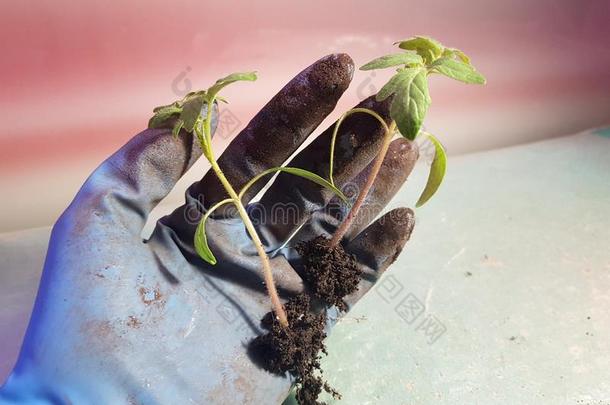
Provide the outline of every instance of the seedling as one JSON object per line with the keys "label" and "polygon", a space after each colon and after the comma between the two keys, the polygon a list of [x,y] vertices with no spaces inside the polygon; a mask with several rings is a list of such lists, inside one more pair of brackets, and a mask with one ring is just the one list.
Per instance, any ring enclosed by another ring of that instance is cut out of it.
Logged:
{"label": "seedling", "polygon": [[264,177],[277,172],[283,172],[305,178],[331,190],[339,196],[342,200],[346,201],[345,196],[335,185],[314,173],[296,167],[276,167],[263,171],[245,184],[239,192],[235,190],[228,180],[217,162],[212,149],[212,113],[217,100],[226,101],[218,95],[224,87],[238,81],[254,81],[258,78],[255,72],[233,73],[219,80],[208,89],[189,93],[184,98],[169,105],[158,107],[153,110],[155,114],[149,121],[149,128],[171,128],[173,133],[176,138],[182,130],[192,133],[196,136],[205,157],[229,196],[230,197],[215,204],[206,211],[198,225],[194,239],[194,244],[197,252],[203,260],[212,265],[216,264],[217,260],[209,247],[205,231],[205,223],[215,210],[226,204],[233,204],[243,222],[261,260],[264,279],[273,309],[282,327],[288,327],[288,321],[285,310],[281,304],[272,275],[270,261],[259,236],[243,205],[242,200],[245,192],[256,182]]}
{"label": "seedling", "polygon": [[431,165],[427,183],[415,206],[421,207],[435,194],[443,180],[446,168],[446,155],[443,146],[435,136],[420,130],[431,101],[428,88],[428,76],[437,73],[465,83],[474,84],[485,84],[485,79],[472,65],[468,56],[458,49],[445,47],[437,41],[428,37],[418,36],[395,43],[403,52],[386,55],[373,60],[359,68],[364,71],[379,69],[396,68],[396,72],[377,94],[376,101],[382,101],[393,95],[390,108],[391,121],[388,126],[380,115],[370,109],[356,108],[347,111],[337,122],[332,136],[330,158],[329,181],[334,187],[333,174],[333,164],[335,144],[339,127],[345,118],[356,113],[366,113],[378,120],[384,129],[385,133],[382,145],[375,160],[371,171],[364,185],[346,217],[333,235],[329,243],[330,247],[336,246],[342,239],[355,219],[382,166],[383,161],[396,130],[405,138],[412,141],[419,136],[426,136],[434,145],[435,155]]}

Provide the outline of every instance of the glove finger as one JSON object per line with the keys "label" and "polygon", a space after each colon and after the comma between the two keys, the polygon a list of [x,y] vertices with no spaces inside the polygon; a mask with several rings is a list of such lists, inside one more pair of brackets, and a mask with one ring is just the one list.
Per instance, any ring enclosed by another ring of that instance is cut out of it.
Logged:
{"label": "glove finger", "polygon": [[347,252],[353,254],[363,270],[362,280],[357,291],[346,298],[346,302],[350,307],[369,291],[385,270],[395,261],[412,234],[415,223],[414,212],[409,208],[397,208],[387,213],[372,224],[354,238],[346,247]]}
{"label": "glove finger", "polygon": [[[407,180],[419,156],[419,150],[415,142],[411,142],[403,138],[399,138],[392,142],[375,181],[344,239],[348,241],[352,239],[357,235],[378,216]],[[326,207],[313,213],[308,223],[302,227],[292,240],[292,244],[311,239],[319,235],[332,235],[340,223],[347,215],[351,207],[342,202],[338,197],[334,197]],[[343,189],[353,201],[356,197],[368,178],[374,162],[372,162],[350,182],[345,184]]]}
{"label": "glove finger", "polygon": [[[77,211],[97,214],[89,217],[103,218],[106,225],[126,229],[138,238],[150,211],[167,195],[182,176],[203,153],[192,134],[182,130],[178,137],[174,137],[170,129],[146,129],[135,136],[99,166],[86,181],[65,214]],[[217,124],[217,107],[213,115],[212,127],[215,131]]]}
{"label": "glove finger", "polygon": [[[301,72],[276,94],[227,148],[218,160],[219,165],[230,183],[238,190],[255,175],[271,167],[280,166],[287,159],[334,108],[338,100],[350,83],[353,72],[353,62],[347,54],[333,54],[319,60]],[[174,230],[181,244],[187,246],[193,244],[193,237],[202,211],[219,201],[228,197],[224,189],[213,172],[209,171],[202,180],[191,185],[185,194],[186,203],[167,216],[161,219],[160,223]],[[214,216],[230,216],[235,213],[231,204],[218,209]],[[244,202],[248,200],[264,186],[264,182],[260,181],[253,186],[245,197]]]}
{"label": "glove finger", "polygon": [[[248,208],[255,221],[264,226],[260,227],[268,245],[280,244],[286,241],[292,233],[308,220],[313,212],[325,206],[333,197],[332,192],[306,179],[285,173],[281,173],[256,205]],[[375,156],[381,145],[385,131],[377,119],[363,113],[356,113],[348,117],[343,121],[337,136],[334,160],[334,178],[336,186],[341,187],[366,167]],[[329,178],[330,141],[335,127],[334,123],[301,152],[290,161],[287,165],[308,170],[317,174],[324,178]],[[357,107],[372,109],[389,122],[389,101],[378,102],[372,96],[357,105]]]}
{"label": "glove finger", "polygon": [[[218,160],[218,164],[233,187],[238,190],[255,176],[266,169],[279,166],[294,153],[301,144],[335,107],[337,102],[351,81],[354,68],[352,59],[346,54],[332,54],[319,60],[301,72],[273,97],[230,144]],[[190,191],[192,196],[205,195],[204,205],[208,207],[228,196],[215,174],[210,170],[199,183],[194,184]],[[254,185],[244,197],[245,204],[264,187],[264,181]]]}

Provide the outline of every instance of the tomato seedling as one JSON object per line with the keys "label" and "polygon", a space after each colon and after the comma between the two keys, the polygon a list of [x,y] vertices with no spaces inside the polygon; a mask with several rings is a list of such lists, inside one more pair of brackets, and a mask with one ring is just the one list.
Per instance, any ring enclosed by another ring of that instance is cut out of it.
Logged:
{"label": "tomato seedling", "polygon": [[446,47],[430,37],[418,36],[396,43],[402,52],[387,55],[377,58],[362,66],[361,70],[369,70],[395,68],[396,72],[376,95],[376,101],[382,101],[393,95],[390,107],[391,122],[388,126],[384,119],[374,111],[364,108],[355,108],[345,112],[337,122],[332,136],[330,157],[329,182],[333,185],[333,164],[335,144],[339,127],[345,118],[352,114],[359,113],[369,114],[379,121],[385,130],[384,140],[375,160],[371,171],[364,185],[346,217],[334,233],[329,244],[332,248],[339,243],[351,226],[378,174],[393,137],[397,130],[405,138],[412,141],[420,134],[429,138],[436,150],[426,185],[416,204],[417,208],[426,203],[437,191],[443,179],[446,168],[446,156],[444,148],[438,139],[429,133],[420,130],[431,101],[428,88],[428,77],[432,74],[441,74],[464,83],[475,84],[485,84],[485,79],[472,65],[469,57],[459,49]]}
{"label": "tomato seedling", "polygon": [[194,238],[194,247],[201,258],[213,266],[217,261],[208,244],[205,229],[206,222],[214,211],[225,204],[233,204],[243,222],[261,260],[264,280],[273,309],[283,327],[288,327],[287,317],[279,298],[272,274],[270,261],[259,236],[242,202],[243,195],[255,182],[268,175],[277,172],[284,172],[305,178],[331,190],[346,202],[346,199],[342,192],[330,182],[314,173],[296,167],[277,167],[268,169],[260,173],[249,181],[237,192],[233,186],[226,177],[216,160],[212,148],[212,114],[217,100],[226,101],[217,94],[225,87],[237,81],[254,81],[258,78],[255,72],[235,73],[218,80],[209,89],[189,93],[184,98],[169,105],[158,107],[153,110],[155,114],[149,121],[149,128],[171,128],[174,136],[178,136],[181,130],[192,133],[196,136],[205,157],[211,165],[212,169],[226,191],[229,197],[215,204],[205,212],[197,227]]}

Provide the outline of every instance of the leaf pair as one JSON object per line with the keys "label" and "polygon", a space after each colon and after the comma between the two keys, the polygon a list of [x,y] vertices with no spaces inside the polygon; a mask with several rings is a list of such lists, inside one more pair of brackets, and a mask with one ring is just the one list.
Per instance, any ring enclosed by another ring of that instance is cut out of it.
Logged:
{"label": "leaf pair", "polygon": [[[181,129],[191,133],[195,131],[196,127],[204,122],[207,111],[207,106],[212,104],[216,99],[225,100],[218,96],[219,91],[228,85],[237,81],[255,81],[257,77],[255,72],[246,72],[242,73],[234,73],[216,81],[214,85],[207,89],[188,93],[184,98],[169,105],[157,107],[152,111],[156,114],[149,120],[149,128],[172,128],[172,134],[177,137]],[[200,143],[204,142],[203,137],[199,137]],[[201,145],[203,149],[205,145]]]}
{"label": "leaf pair", "polygon": [[[239,192],[238,197],[240,200],[247,190],[256,182],[265,176],[279,172],[283,172],[298,176],[309,180],[334,192],[340,199],[346,203],[348,202],[347,197],[338,188],[322,177],[312,172],[303,169],[292,167],[275,167],[262,172],[250,180]],[[204,260],[210,264],[215,265],[217,260],[209,247],[206,234],[205,227],[206,222],[210,216],[216,209],[225,204],[236,202],[230,198],[221,201],[209,209],[199,223],[196,230],[194,242],[196,251]]]}

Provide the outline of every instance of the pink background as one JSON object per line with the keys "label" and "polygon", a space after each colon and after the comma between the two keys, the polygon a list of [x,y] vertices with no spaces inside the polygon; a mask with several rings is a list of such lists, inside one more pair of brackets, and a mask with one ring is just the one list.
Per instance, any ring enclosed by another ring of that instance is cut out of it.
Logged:
{"label": "pink background", "polygon": [[[215,79],[233,71],[258,70],[260,78],[256,83],[241,84],[228,91],[230,117],[243,124],[292,76],[319,57],[332,52],[348,52],[359,65],[392,50],[392,42],[421,33],[465,50],[488,79],[486,87],[468,86],[434,77],[431,90],[433,104],[425,125],[442,139],[451,154],[487,149],[571,133],[578,130],[610,123],[610,1],[526,0],[496,1],[484,0],[440,1],[294,1],[220,2],[175,0],[171,2],[149,1],[56,1],[4,1],[1,7],[0,34],[2,41],[0,109],[4,129],[0,133],[0,189],[3,195],[0,213],[0,232],[52,224],[93,168],[134,134],[144,128],[154,106],[173,101],[189,89],[206,87]],[[358,72],[332,118],[378,88],[388,76]],[[231,122],[222,135],[215,138],[217,150],[223,148],[239,128]],[[201,175],[201,171],[192,173],[193,179]]]}

